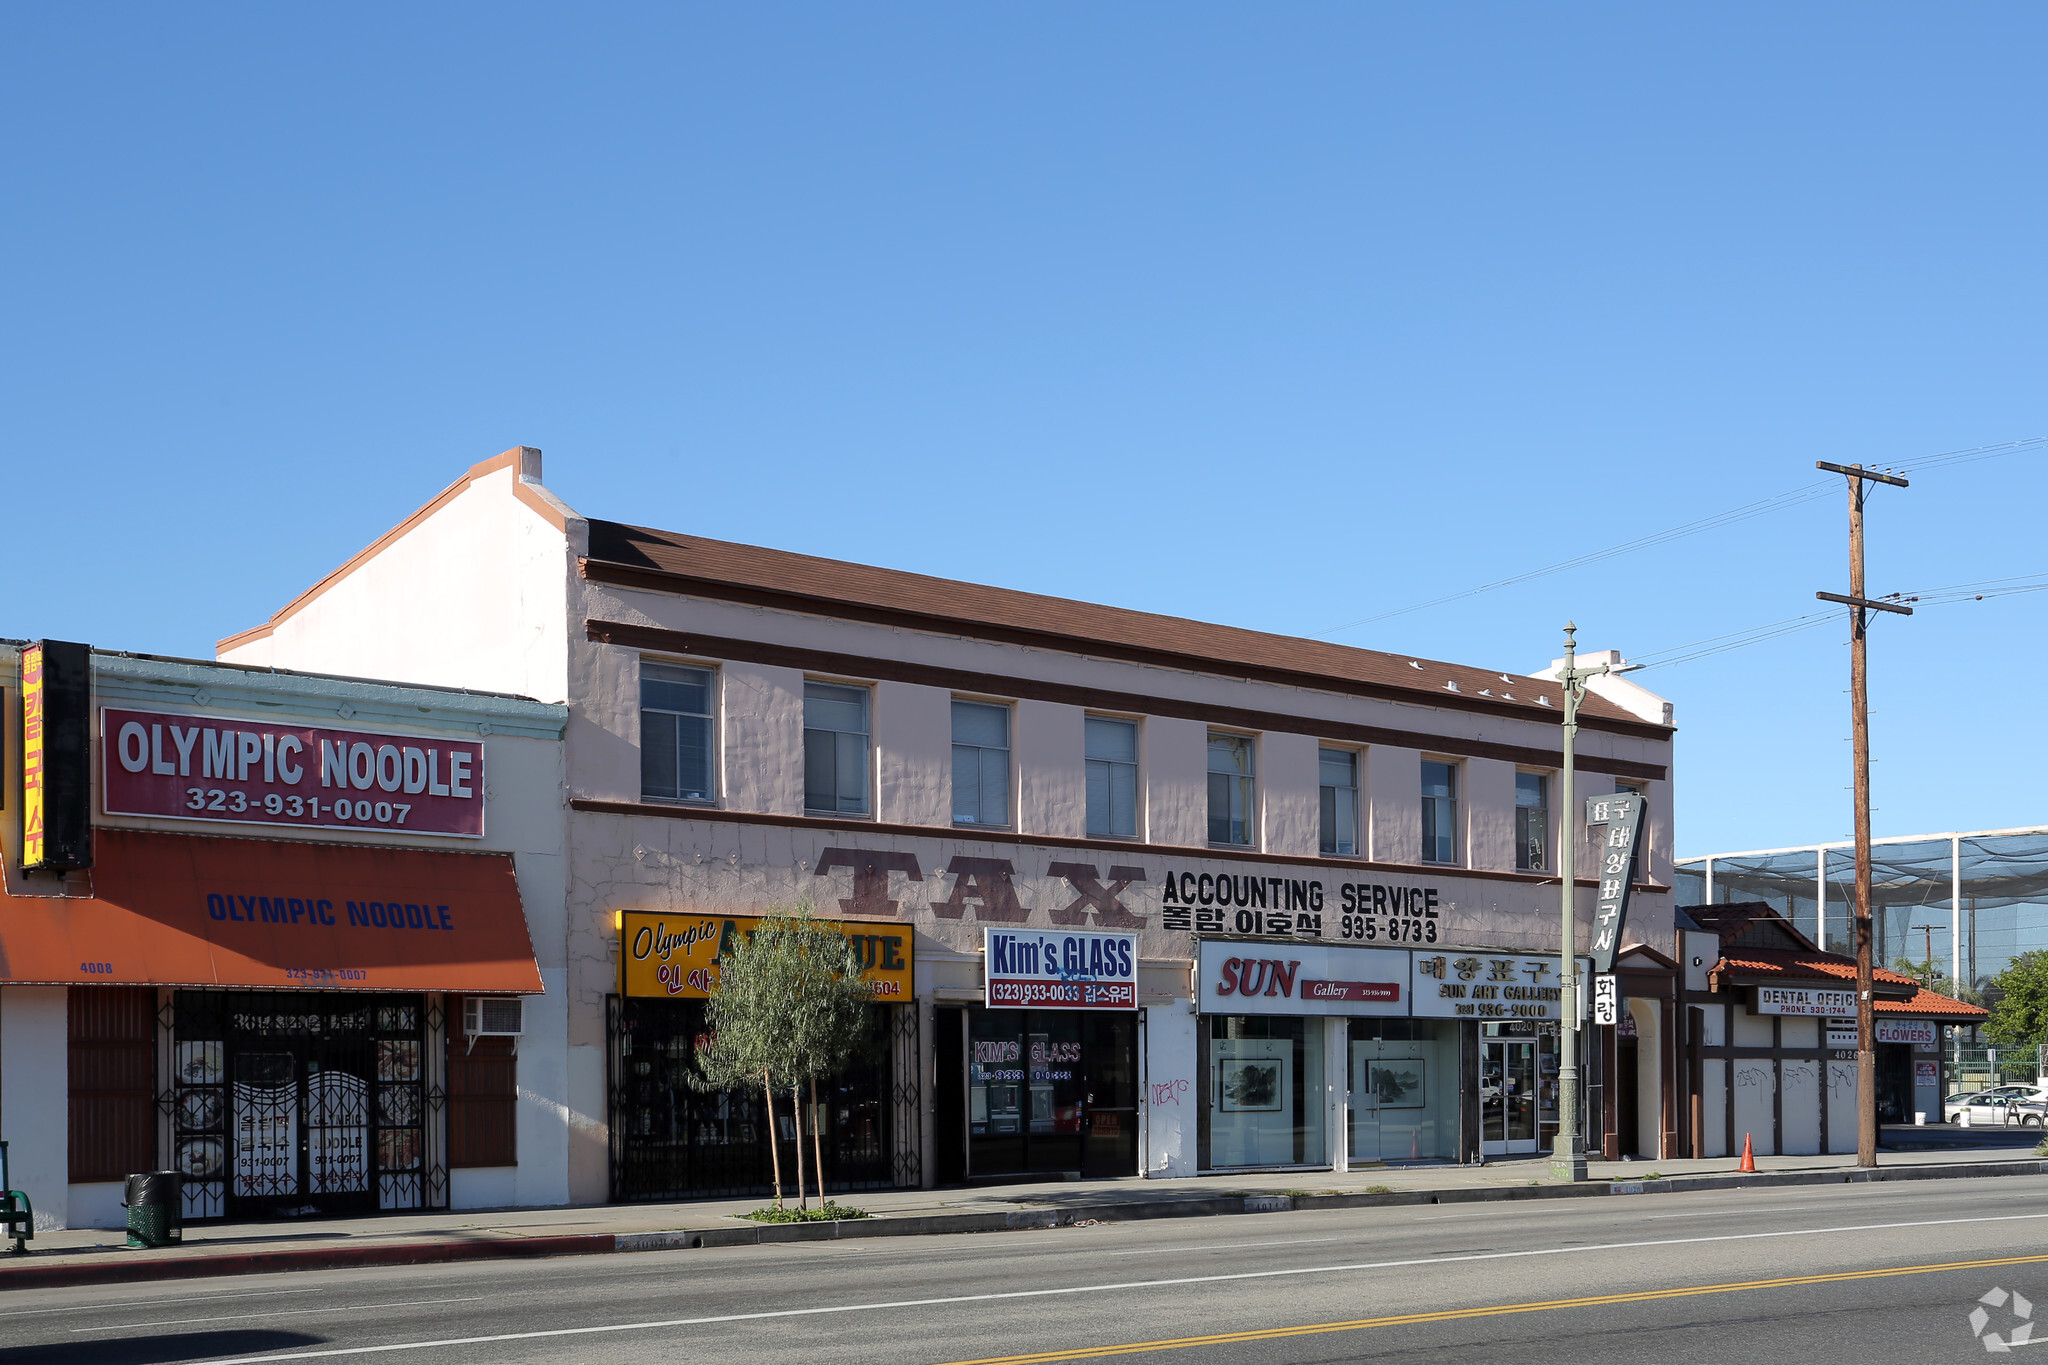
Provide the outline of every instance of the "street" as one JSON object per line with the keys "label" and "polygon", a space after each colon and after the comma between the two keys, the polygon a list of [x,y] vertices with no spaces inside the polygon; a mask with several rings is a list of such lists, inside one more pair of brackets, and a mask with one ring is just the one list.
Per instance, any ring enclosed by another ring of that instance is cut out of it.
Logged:
{"label": "street", "polygon": [[1100,1225],[1028,1232],[237,1278],[14,1293],[0,1307],[0,1360],[123,1365],[219,1360],[931,1362],[1113,1360],[1138,1354],[1196,1365],[1440,1358],[1446,1352],[1607,1361],[1709,1358],[1720,1361],[1973,1359],[1986,1353],[1979,1332],[2025,1342],[2034,1300],[2048,1303],[2048,1178],[2020,1178],[1300,1213]]}

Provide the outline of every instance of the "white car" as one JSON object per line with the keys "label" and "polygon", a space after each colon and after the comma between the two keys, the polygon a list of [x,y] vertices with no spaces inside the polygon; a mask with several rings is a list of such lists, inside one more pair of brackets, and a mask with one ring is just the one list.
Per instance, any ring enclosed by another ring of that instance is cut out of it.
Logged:
{"label": "white car", "polygon": [[1950,1123],[1967,1122],[1969,1126],[2007,1126],[2042,1127],[2048,1119],[2048,1104],[2031,1092],[2017,1094],[1990,1091],[1953,1097],[1944,1104],[1944,1121]]}

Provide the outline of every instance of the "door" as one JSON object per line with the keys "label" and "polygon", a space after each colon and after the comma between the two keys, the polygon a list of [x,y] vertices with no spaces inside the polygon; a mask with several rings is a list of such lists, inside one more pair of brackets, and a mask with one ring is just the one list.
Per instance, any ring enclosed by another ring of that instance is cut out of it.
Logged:
{"label": "door", "polygon": [[1491,1038],[1482,1040],[1481,1073],[1481,1155],[1533,1154],[1538,1150],[1537,1113],[1537,1063],[1535,1039]]}
{"label": "door", "polygon": [[1085,1138],[1081,1168],[1084,1178],[1111,1178],[1138,1174],[1137,1143],[1137,1020],[1133,1014],[1089,1016],[1085,1022],[1086,1091]]}
{"label": "door", "polygon": [[1617,1137],[1620,1154],[1643,1155],[1639,1132],[1638,1043],[1636,1038],[1623,1038],[1617,1041],[1617,1074],[1615,1078]]}

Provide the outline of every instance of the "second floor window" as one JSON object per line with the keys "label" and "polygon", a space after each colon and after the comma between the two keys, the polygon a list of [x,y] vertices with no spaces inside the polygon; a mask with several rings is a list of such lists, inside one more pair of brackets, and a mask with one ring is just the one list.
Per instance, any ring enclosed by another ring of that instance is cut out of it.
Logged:
{"label": "second floor window", "polygon": [[1137,724],[1131,721],[1093,717],[1085,719],[1086,787],[1086,831],[1092,837],[1135,838],[1137,836]]}
{"label": "second floor window", "polygon": [[807,681],[804,698],[805,808],[812,812],[866,814],[868,810],[869,692],[864,688]]}
{"label": "second floor window", "polygon": [[1212,844],[1250,845],[1253,841],[1255,803],[1253,739],[1244,736],[1211,733],[1208,740],[1208,837]]}
{"label": "second floor window", "polygon": [[1355,856],[1357,852],[1358,806],[1358,755],[1351,751],[1323,749],[1319,751],[1321,828],[1320,851],[1326,855]]}
{"label": "second floor window", "polygon": [[1458,862],[1457,819],[1457,766],[1451,763],[1425,760],[1421,765],[1422,858],[1427,862],[1451,864]]}
{"label": "second floor window", "polygon": [[641,663],[641,767],[643,796],[662,800],[707,801],[714,799],[712,714],[713,676],[710,670],[649,662]]}
{"label": "second floor window", "polygon": [[1548,776],[1537,773],[1517,772],[1516,777],[1516,809],[1515,820],[1516,868],[1523,871],[1545,871],[1549,865],[1547,846],[1548,820]]}
{"label": "second floor window", "polygon": [[953,819],[955,823],[994,826],[1009,825],[1010,711],[1006,706],[956,700],[952,704]]}

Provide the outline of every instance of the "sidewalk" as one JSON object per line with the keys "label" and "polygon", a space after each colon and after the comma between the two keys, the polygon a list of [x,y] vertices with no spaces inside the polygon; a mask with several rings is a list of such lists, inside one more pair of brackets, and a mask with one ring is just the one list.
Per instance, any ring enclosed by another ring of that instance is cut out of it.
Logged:
{"label": "sidewalk", "polygon": [[1601,1196],[1773,1185],[2048,1173],[2048,1161],[2034,1155],[2032,1136],[1998,1132],[1887,1128],[1877,1172],[1860,1173],[1852,1156],[1757,1157],[1758,1174],[1736,1176],[1733,1158],[1673,1161],[1591,1162],[1587,1184],[1563,1187],[1550,1180],[1546,1158],[1495,1159],[1482,1167],[1410,1162],[1347,1171],[1268,1172],[1154,1180],[1128,1178],[945,1189],[870,1191],[833,1197],[870,1213],[864,1221],[763,1226],[739,1216],[770,1201],[756,1197],[683,1203],[449,1212],[279,1223],[212,1224],[188,1229],[180,1246],[153,1250],[127,1248],[119,1231],[65,1230],[38,1233],[25,1258],[0,1257],[0,1289],[336,1267],[676,1249],[819,1239],[1027,1229],[1076,1223],[1414,1203]]}

